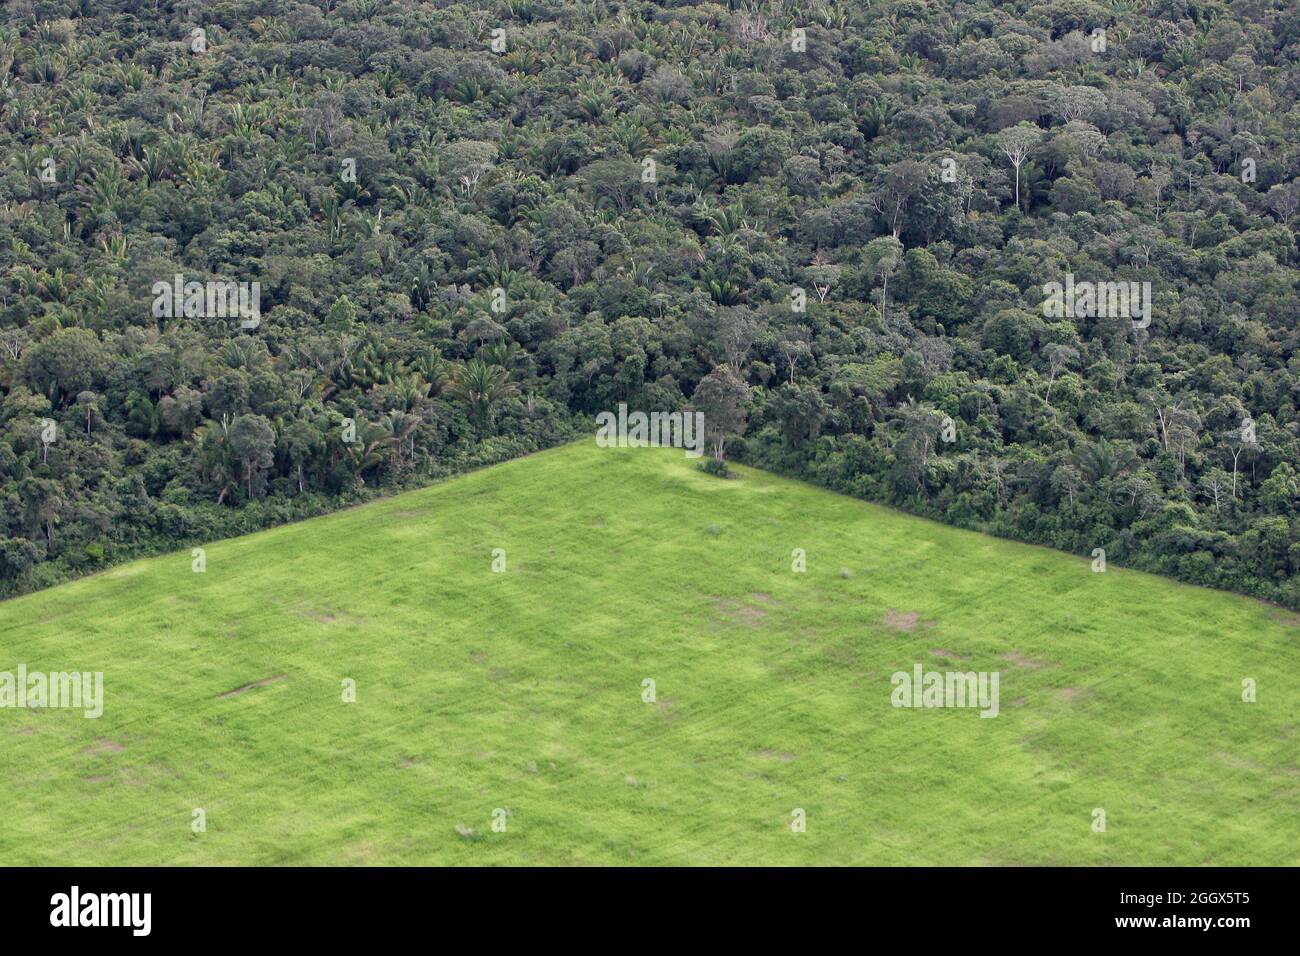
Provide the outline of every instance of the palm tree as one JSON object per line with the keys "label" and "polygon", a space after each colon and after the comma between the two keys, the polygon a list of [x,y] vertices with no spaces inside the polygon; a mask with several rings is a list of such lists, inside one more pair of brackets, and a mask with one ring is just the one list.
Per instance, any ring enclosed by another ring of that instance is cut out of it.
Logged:
{"label": "palm tree", "polygon": [[383,432],[383,443],[396,457],[396,466],[399,470],[407,457],[414,463],[415,454],[413,433],[421,422],[421,417],[400,411],[392,411],[378,423]]}
{"label": "palm tree", "polygon": [[347,443],[343,446],[346,454],[352,461],[354,474],[358,483],[365,485],[364,472],[384,462],[388,457],[394,445],[395,437],[391,430],[381,425],[357,422],[359,440]]}
{"label": "palm tree", "polygon": [[526,363],[528,357],[526,352],[514,341],[502,337],[495,343],[483,346],[480,350],[479,356],[492,364],[506,369],[511,372],[515,372]]}
{"label": "palm tree", "polygon": [[411,373],[396,377],[388,388],[393,397],[401,404],[403,412],[408,412],[419,407],[429,395],[431,384],[422,380],[418,374]]}
{"label": "palm tree", "polygon": [[451,396],[464,400],[468,405],[470,417],[480,429],[491,427],[493,408],[506,398],[519,394],[518,386],[509,380],[509,370],[477,359],[472,359],[463,366],[448,390]]}
{"label": "palm tree", "polygon": [[419,373],[428,384],[427,396],[439,396],[447,385],[449,364],[443,357],[439,349],[435,348],[422,353],[413,363],[415,371]]}
{"label": "palm tree", "polygon": [[231,491],[237,488],[236,461],[229,438],[229,434],[232,423],[229,415],[223,415],[221,421],[209,420],[194,433],[197,444],[196,459],[201,476],[212,483],[219,491],[215,502],[220,505]]}
{"label": "palm tree", "polygon": [[1117,476],[1130,469],[1137,463],[1137,458],[1131,446],[1124,444],[1112,444],[1103,438],[1093,442],[1082,445],[1074,452],[1075,464],[1088,483],[1095,483],[1103,479]]}

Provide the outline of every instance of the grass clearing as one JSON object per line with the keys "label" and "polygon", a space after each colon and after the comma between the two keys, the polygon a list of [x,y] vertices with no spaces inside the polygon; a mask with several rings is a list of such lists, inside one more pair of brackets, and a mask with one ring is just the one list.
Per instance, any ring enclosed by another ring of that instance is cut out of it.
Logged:
{"label": "grass clearing", "polygon": [[[580,442],[337,514],[207,546],[205,574],[191,573],[189,551],[135,563],[0,605],[0,670],[104,671],[105,713],[93,721],[72,710],[0,710],[0,860],[10,864],[919,864],[1295,865],[1300,862],[1300,619],[1258,602],[1118,568],[1092,574],[1088,560],[942,526],[740,466],[732,482],[702,474],[678,450],[598,449]],[[1001,672],[1001,714],[892,708],[890,674],[925,668]],[[1258,681],[1258,703],[1241,702],[1244,677]],[[807,551],[807,573],[791,573],[792,548]],[[807,833],[791,833],[792,809],[807,811]],[[206,810],[207,833],[191,833],[192,809]],[[356,704],[341,702],[342,679],[356,680]],[[1107,833],[1091,832],[1093,808],[1106,810]],[[491,573],[493,548],[505,549],[507,572]],[[643,679],[655,680],[657,701],[642,702]],[[492,831],[494,809],[507,810],[505,833]]]}

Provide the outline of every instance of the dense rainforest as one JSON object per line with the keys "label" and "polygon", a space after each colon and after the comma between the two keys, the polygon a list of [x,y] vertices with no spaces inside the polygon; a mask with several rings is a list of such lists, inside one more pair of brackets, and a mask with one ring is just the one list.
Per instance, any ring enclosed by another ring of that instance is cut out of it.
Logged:
{"label": "dense rainforest", "polygon": [[[1290,0],[618,2],[347,0],[8,0],[0,15],[0,594],[22,593],[135,556],[254,530],[590,434],[600,411],[701,409],[728,457],[964,526],[1300,606],[1300,304],[1295,233],[1300,217],[1300,7]],[[1142,312],[1060,301],[1050,284],[1121,283],[1145,303]]]}

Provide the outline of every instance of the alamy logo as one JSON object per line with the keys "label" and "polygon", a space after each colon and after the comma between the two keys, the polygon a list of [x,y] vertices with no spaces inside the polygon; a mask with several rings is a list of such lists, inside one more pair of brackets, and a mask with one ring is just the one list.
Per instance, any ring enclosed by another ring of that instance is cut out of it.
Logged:
{"label": "alamy logo", "polygon": [[1135,328],[1146,329],[1151,323],[1152,292],[1150,282],[1081,282],[1076,284],[1073,273],[1066,273],[1065,283],[1049,282],[1041,286],[1044,295],[1043,310],[1044,316],[1050,318],[1109,318],[1122,317],[1131,319]]}
{"label": "alamy logo", "polygon": [[160,281],[154,284],[151,291],[154,296],[152,313],[155,318],[174,318],[178,317],[197,318],[240,318],[240,328],[253,329],[260,325],[260,282],[210,281],[185,281],[182,273],[176,273],[171,283]]}
{"label": "alamy logo", "polygon": [[612,412],[601,412],[596,417],[597,427],[596,442],[599,447],[676,447],[685,449],[686,457],[697,458],[704,453],[704,416],[702,412],[645,413],[640,411],[628,413],[626,403],[619,403],[617,416]]}
{"label": "alamy logo", "polygon": [[25,664],[19,664],[16,675],[11,672],[0,672],[0,707],[35,708],[68,708],[83,709],[84,717],[94,719],[103,715],[103,672],[28,672]]}
{"label": "alamy logo", "polygon": [[136,937],[148,936],[151,931],[151,893],[95,893],[81,894],[78,886],[72,885],[70,893],[55,893],[51,898],[50,925],[56,927],[130,927]]}
{"label": "alamy logo", "polygon": [[913,708],[980,707],[980,718],[996,717],[999,712],[999,692],[1000,672],[955,672],[923,671],[921,663],[916,663],[912,673],[897,671],[890,677],[894,689],[891,693],[891,706]]}

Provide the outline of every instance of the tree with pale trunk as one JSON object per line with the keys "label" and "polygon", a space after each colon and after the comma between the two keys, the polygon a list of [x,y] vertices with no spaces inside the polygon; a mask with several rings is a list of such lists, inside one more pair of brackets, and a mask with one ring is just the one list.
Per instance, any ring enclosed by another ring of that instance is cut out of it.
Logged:
{"label": "tree with pale trunk", "polygon": [[903,255],[903,245],[898,239],[891,237],[880,237],[869,242],[864,252],[864,261],[871,275],[881,283],[881,291],[880,310],[882,321],[887,319],[887,289],[889,278],[895,273],[902,261]]}
{"label": "tree with pale trunk", "polygon": [[998,148],[1013,166],[1015,182],[1015,202],[1018,210],[1020,206],[1020,170],[1033,150],[1041,141],[1042,131],[1032,123],[1022,122],[1016,126],[1003,129],[997,135],[996,140]]}
{"label": "tree with pale trunk", "polygon": [[1052,343],[1044,347],[1043,352],[1049,363],[1049,380],[1045,400],[1050,403],[1050,397],[1055,378],[1063,368],[1079,359],[1079,352],[1073,347],[1060,343]]}
{"label": "tree with pale trunk", "polygon": [[692,397],[693,408],[704,415],[704,433],[707,439],[713,443],[714,459],[719,465],[724,461],[726,439],[731,435],[743,434],[747,417],[746,406],[750,398],[750,388],[735,375],[728,365],[719,365],[699,383]]}

